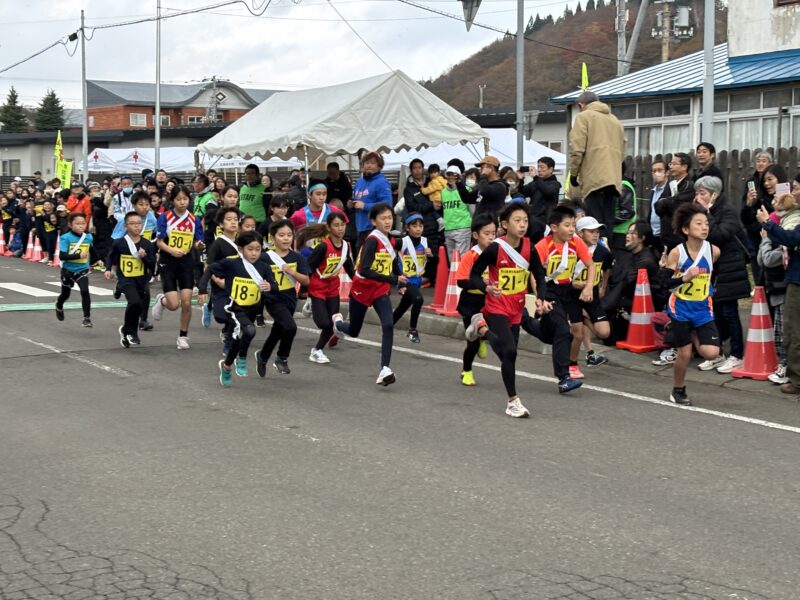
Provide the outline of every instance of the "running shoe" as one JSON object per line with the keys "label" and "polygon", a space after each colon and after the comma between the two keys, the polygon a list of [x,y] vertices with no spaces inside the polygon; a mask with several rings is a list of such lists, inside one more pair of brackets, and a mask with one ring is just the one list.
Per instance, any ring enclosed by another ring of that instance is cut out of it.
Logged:
{"label": "running shoe", "polygon": [[781,385],[789,382],[790,381],[786,374],[786,365],[779,364],[775,371],[768,376],[768,380],[777,385]]}
{"label": "running shoe", "polygon": [[259,327],[265,327],[265,320],[263,315],[260,315],[256,317],[256,326]]}
{"label": "running shoe", "polygon": [[119,284],[117,284],[114,290],[112,295],[115,300],[119,300],[122,294]]}
{"label": "running shoe", "polygon": [[473,315],[471,319],[470,324],[465,331],[465,336],[468,341],[475,341],[480,337],[479,332],[480,328],[486,327],[486,322],[482,314],[480,312]]}
{"label": "running shoe", "polygon": [[211,324],[212,315],[209,307],[206,302],[202,307],[202,317],[201,321],[204,328],[209,328]]}
{"label": "running shoe", "polygon": [[145,331],[152,331],[154,327],[152,323],[150,321],[146,320],[141,320],[139,324],[139,329]]}
{"label": "running shoe", "polygon": [[328,342],[328,346],[329,348],[333,348],[338,344],[339,340],[338,336],[334,334],[332,334]]}
{"label": "running shoe", "polygon": [[56,317],[58,321],[64,321],[64,310],[63,308],[59,309],[57,306],[55,309]]}
{"label": "running shoe", "polygon": [[407,334],[407,338],[413,343],[418,344],[420,343],[420,340],[419,335],[417,329],[409,329]]}
{"label": "running shoe", "polygon": [[307,318],[312,316],[312,303],[311,298],[308,298],[303,305],[301,312],[303,316]]}
{"label": "running shoe", "polygon": [[568,376],[561,378],[558,384],[558,390],[561,394],[570,392],[581,387],[583,382],[579,380],[572,379]]}
{"label": "running shoe", "polygon": [[511,417],[516,418],[526,418],[530,416],[528,409],[522,404],[519,398],[516,398],[508,402],[505,410],[505,414]]}
{"label": "running shoe", "polygon": [[219,378],[220,383],[224,387],[231,387],[232,375],[231,369],[226,368],[224,365],[224,360],[220,360],[218,364],[220,373]]}
{"label": "running shoe", "polygon": [[262,378],[266,377],[267,371],[267,365],[266,361],[262,360],[261,353],[259,350],[255,350],[254,356],[256,361],[256,368],[258,375]]}
{"label": "running shoe", "polygon": [[706,360],[700,363],[697,368],[702,371],[709,371],[721,365],[726,361],[726,357],[721,353],[716,359]]}
{"label": "running shoe", "polygon": [[692,404],[686,393],[686,387],[680,388],[673,388],[672,392],[670,396],[670,401],[676,404],[686,406],[691,406]]}
{"label": "running shoe", "polygon": [[277,356],[273,363],[273,365],[277,371],[281,374],[287,375],[291,373],[287,360]]}
{"label": "running shoe", "polygon": [[83,321],[82,322],[82,327],[90,328],[93,327],[93,323],[89,317],[84,317]]}
{"label": "running shoe", "polygon": [[651,363],[656,366],[663,366],[672,365],[676,361],[677,357],[677,350],[674,348],[670,348],[664,350],[660,352],[659,358],[652,360]]}
{"label": "running shoe", "polygon": [[583,379],[584,377],[583,373],[580,370],[579,365],[569,365],[569,377],[572,379]]}
{"label": "running shoe", "polygon": [[344,337],[344,333],[337,328],[337,324],[343,322],[343,317],[341,313],[336,313],[332,316],[333,328],[334,336],[340,340]]}
{"label": "running shoe", "polygon": [[238,357],[235,361],[235,371],[237,376],[242,377],[248,377],[247,358]]}
{"label": "running shoe", "polygon": [[477,353],[477,357],[483,359],[485,359],[487,355],[487,345],[485,340],[481,339]]}
{"label": "running shoe", "polygon": [[737,369],[741,368],[743,364],[743,360],[730,355],[721,365],[719,365],[716,369],[718,373],[724,374],[728,374]]}
{"label": "running shoe", "polygon": [[162,301],[165,297],[163,293],[159,293],[155,298],[155,300],[151,312],[153,320],[160,321],[165,307],[163,306]]}
{"label": "running shoe", "polygon": [[476,382],[472,371],[461,371],[461,381],[462,385],[467,386],[475,386]]}
{"label": "running shoe", "polygon": [[392,370],[388,366],[383,366],[376,381],[376,384],[386,386],[396,382],[396,378]]}
{"label": "running shoe", "polygon": [[587,353],[586,358],[586,362],[588,366],[599,366],[608,363],[608,359],[604,355],[598,354],[593,351]]}
{"label": "running shoe", "polygon": [[187,336],[179,336],[177,339],[177,349],[182,350],[187,350],[190,348],[189,339]]}
{"label": "running shoe", "polygon": [[327,364],[331,362],[329,358],[325,355],[322,349],[312,349],[312,350],[309,356],[309,361],[320,364]]}
{"label": "running shoe", "polygon": [[120,344],[123,348],[127,348],[126,349],[130,347],[130,343],[128,339],[127,334],[125,334],[123,330],[125,326],[120,326],[118,330],[120,335]]}
{"label": "running shoe", "polygon": [[127,339],[130,345],[135,345],[137,346],[141,344],[141,341],[139,337],[135,333],[133,334],[127,334]]}

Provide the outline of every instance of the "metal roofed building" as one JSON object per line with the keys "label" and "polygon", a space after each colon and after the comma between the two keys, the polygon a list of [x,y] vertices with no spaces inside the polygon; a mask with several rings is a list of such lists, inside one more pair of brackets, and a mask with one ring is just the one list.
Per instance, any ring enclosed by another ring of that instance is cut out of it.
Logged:
{"label": "metal roofed building", "polygon": [[[771,0],[729,3],[728,42],[714,48],[714,77],[715,89],[713,142],[718,151],[800,146],[800,40],[795,33],[800,26],[800,3],[776,7]],[[607,102],[625,127],[629,155],[652,155],[689,150],[701,141],[702,88],[704,71],[703,52],[701,51],[591,86],[603,102]],[[574,104],[580,90],[551,99],[554,104]]]}

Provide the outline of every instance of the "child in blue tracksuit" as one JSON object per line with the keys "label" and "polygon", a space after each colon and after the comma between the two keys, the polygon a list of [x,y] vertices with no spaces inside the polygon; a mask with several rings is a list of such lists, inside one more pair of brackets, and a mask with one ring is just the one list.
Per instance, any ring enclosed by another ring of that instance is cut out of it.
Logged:
{"label": "child in blue tracksuit", "polygon": [[91,263],[95,262],[102,267],[102,261],[98,261],[92,246],[93,236],[86,232],[87,224],[85,215],[81,212],[74,212],[68,217],[69,231],[60,237],[59,258],[62,263],[61,276],[61,292],[56,302],[56,316],[59,321],[64,321],[64,304],[69,297],[73,286],[77,284],[81,294],[82,307],[84,316],[82,324],[85,327],[92,327],[90,314],[91,302],[89,291],[89,275]]}
{"label": "child in blue tracksuit", "polygon": [[409,214],[405,221],[406,235],[397,243],[397,251],[403,267],[403,274],[407,279],[407,284],[404,291],[401,291],[401,299],[393,314],[393,320],[395,325],[410,307],[411,308],[410,321],[407,337],[413,343],[421,343],[417,329],[418,321],[423,303],[423,297],[421,293],[422,278],[427,260],[431,255],[431,251],[427,244],[427,240],[422,234],[424,228],[422,215],[418,213]]}

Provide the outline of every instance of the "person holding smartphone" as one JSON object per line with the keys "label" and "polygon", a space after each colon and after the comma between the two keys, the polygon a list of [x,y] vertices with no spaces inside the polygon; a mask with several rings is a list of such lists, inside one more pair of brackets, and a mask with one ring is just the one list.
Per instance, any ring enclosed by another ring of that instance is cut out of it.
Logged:
{"label": "person holding smartphone", "polygon": [[759,179],[757,178],[759,165],[757,161],[756,174],[748,182],[748,189],[741,208],[740,217],[744,227],[745,235],[745,241],[748,251],[754,280],[757,286],[763,283],[763,270],[757,261],[757,251],[761,242],[761,226],[758,222],[757,215],[759,208],[763,207],[770,213],[774,211],[773,200],[776,196],[777,187],[780,183],[788,186],[788,177],[785,170],[778,164],[764,164],[766,158],[772,159],[768,156],[762,158],[763,169]]}

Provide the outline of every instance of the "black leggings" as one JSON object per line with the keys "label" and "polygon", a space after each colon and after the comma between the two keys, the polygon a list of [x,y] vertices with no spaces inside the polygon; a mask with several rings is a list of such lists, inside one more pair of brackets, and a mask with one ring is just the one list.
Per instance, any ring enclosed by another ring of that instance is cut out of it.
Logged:
{"label": "black leggings", "polygon": [[496,314],[488,314],[486,320],[489,330],[486,337],[501,362],[501,374],[509,399],[517,396],[515,381],[515,366],[520,326],[510,324],[508,317]]}
{"label": "black leggings", "polygon": [[267,311],[274,321],[269,335],[262,346],[261,353],[261,359],[266,362],[271,355],[277,344],[277,357],[285,360],[289,357],[297,328],[293,315],[285,304],[278,302],[274,302],[266,305]]}
{"label": "black leggings", "polygon": [[70,274],[64,275],[62,272],[62,281],[61,292],[56,301],[56,306],[59,310],[63,309],[64,304],[71,295],[72,283],[77,284],[81,295],[81,300],[84,318],[90,318],[91,302],[89,286],[88,270],[80,274],[74,276]]}
{"label": "black leggings", "polygon": [[123,333],[133,335],[137,335],[139,322],[146,319],[150,297],[148,283],[143,286],[131,282],[125,284],[119,288],[120,292],[125,295],[127,301],[127,305],[124,318]]}
{"label": "black leggings", "polygon": [[[467,341],[466,347],[463,354],[463,362],[462,371],[471,371],[472,369],[474,360],[477,355],[481,341],[479,338],[472,341]],[[471,316],[462,316],[465,329],[469,327],[471,323]]]}
{"label": "black leggings", "polygon": [[573,337],[571,333],[570,326],[566,312],[561,302],[557,300],[553,302],[553,310],[539,319],[531,318],[526,311],[523,316],[522,327],[526,332],[543,342],[552,345],[552,359],[554,374],[559,380],[569,376],[569,353]]}
{"label": "black leggings", "polygon": [[405,292],[401,296],[399,303],[393,314],[393,323],[396,324],[410,307],[411,308],[409,329],[416,329],[418,324],[418,320],[424,300],[420,289],[413,285],[409,285],[405,288]]}
{"label": "black leggings", "polygon": [[332,315],[338,313],[340,309],[340,300],[338,295],[326,298],[319,298],[311,296],[312,317],[315,324],[321,331],[317,342],[314,348],[317,350],[323,349],[330,339],[333,334],[333,326]]}
{"label": "black leggings", "polygon": [[[257,314],[257,310],[245,310],[241,307],[237,306],[231,302],[226,309],[229,316],[229,323],[228,327],[232,333],[229,349],[225,359],[225,366],[231,366],[237,357],[246,359],[250,345],[256,334],[256,328],[253,322]],[[260,302],[258,308],[260,311]]]}
{"label": "black leggings", "polygon": [[[391,302],[388,294],[374,299],[372,306],[380,319],[382,333],[381,338],[381,367],[386,367],[390,365],[393,341],[394,323],[393,323]],[[349,321],[340,324],[339,330],[349,336],[357,338],[364,323],[364,318],[369,307],[351,298],[349,304]]]}

